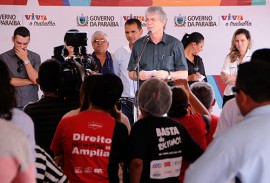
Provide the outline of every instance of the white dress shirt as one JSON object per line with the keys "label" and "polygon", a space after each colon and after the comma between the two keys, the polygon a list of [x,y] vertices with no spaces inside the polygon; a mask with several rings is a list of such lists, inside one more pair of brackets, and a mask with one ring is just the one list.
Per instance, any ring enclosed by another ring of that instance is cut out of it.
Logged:
{"label": "white dress shirt", "polygon": [[114,56],[114,60],[113,65],[114,63],[114,68],[115,74],[121,78],[124,88],[122,95],[122,97],[126,97],[133,98],[135,97],[135,93],[137,89],[137,82],[130,79],[128,75],[128,70],[127,70],[130,58],[131,52],[131,48],[130,50],[129,46],[123,46],[115,51]]}
{"label": "white dress shirt", "polygon": [[[227,55],[224,62],[221,72],[224,72],[230,75],[232,75],[236,76],[238,71],[239,60],[238,58],[232,63],[231,64],[231,60],[229,56],[230,55]],[[224,91],[224,95],[229,96],[229,95],[233,95],[232,88],[235,85],[229,84],[228,83]],[[250,49],[248,49],[243,59],[242,63],[244,63],[250,61],[251,57],[252,54]]]}

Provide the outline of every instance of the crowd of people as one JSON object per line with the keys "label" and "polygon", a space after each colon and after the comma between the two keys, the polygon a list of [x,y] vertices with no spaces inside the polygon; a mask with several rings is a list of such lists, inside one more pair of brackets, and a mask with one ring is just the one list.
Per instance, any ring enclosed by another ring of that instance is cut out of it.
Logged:
{"label": "crowd of people", "polygon": [[[213,89],[207,82],[207,76],[203,61],[199,54],[204,48],[204,36],[198,32],[186,33],[181,40],[165,33],[167,17],[162,7],[152,6],[145,11],[147,35],[143,36],[142,23],[137,19],[130,19],[125,22],[124,31],[128,44],[118,49],[113,53],[108,52],[109,40],[105,32],[97,31],[92,35],[91,42],[94,52],[87,55],[84,36],[77,29],[69,29],[64,38],[64,45],[54,47],[54,57],[42,62],[38,54],[27,49],[30,39],[30,31],[25,27],[21,26],[15,29],[12,39],[14,47],[0,56],[0,183],[16,182],[20,183],[43,182],[75,183],[82,182],[118,182],[143,183],[147,182],[164,183],[209,183],[226,182],[265,183],[269,181],[270,160],[268,154],[270,150],[270,145],[267,141],[270,124],[270,49],[261,49],[251,53],[251,36],[248,30],[241,28],[236,30],[232,38],[231,47],[220,71],[221,80],[226,84],[223,101],[223,107],[220,117],[211,113],[216,101]],[[37,97],[39,87],[42,92],[41,98]]]}

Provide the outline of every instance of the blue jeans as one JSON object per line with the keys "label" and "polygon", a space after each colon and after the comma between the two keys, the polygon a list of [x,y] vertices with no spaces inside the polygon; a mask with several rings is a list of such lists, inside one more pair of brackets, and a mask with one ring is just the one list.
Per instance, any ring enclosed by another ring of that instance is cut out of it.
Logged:
{"label": "blue jeans", "polygon": [[122,113],[123,113],[128,117],[131,127],[133,126],[134,122],[134,118],[133,114],[134,116],[133,110],[134,112],[134,103],[131,99],[127,98],[120,98],[121,108]]}

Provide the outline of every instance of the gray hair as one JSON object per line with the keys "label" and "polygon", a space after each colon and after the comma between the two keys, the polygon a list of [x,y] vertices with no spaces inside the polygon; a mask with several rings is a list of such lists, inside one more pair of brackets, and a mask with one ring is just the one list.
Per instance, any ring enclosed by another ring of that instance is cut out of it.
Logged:
{"label": "gray hair", "polygon": [[102,31],[95,31],[97,32],[93,32],[95,33],[93,34],[91,39],[91,43],[93,43],[95,39],[98,35],[103,35],[106,41],[109,42],[107,34]]}
{"label": "gray hair", "polygon": [[158,79],[154,78],[150,78],[141,85],[138,95],[138,101],[140,109],[141,110],[143,114],[147,114],[147,115],[160,117],[167,113],[168,112],[172,102],[172,92],[169,86],[164,82]]}
{"label": "gray hair", "polygon": [[214,100],[214,92],[212,87],[209,83],[201,81],[202,82],[196,82],[192,84],[191,83],[190,89],[192,92],[206,108],[209,109],[211,106]]}
{"label": "gray hair", "polygon": [[164,20],[167,21],[167,19],[168,19],[166,14],[162,7],[158,6],[152,6],[148,8],[145,13],[145,16],[149,14],[154,14],[158,15],[160,20]]}

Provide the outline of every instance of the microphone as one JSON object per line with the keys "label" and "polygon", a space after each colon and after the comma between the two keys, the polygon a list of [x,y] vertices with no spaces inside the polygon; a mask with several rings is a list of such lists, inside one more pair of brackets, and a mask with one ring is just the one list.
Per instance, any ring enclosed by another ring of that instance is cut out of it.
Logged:
{"label": "microphone", "polygon": [[[134,65],[134,69],[132,70],[137,70],[139,73],[139,63],[140,61],[145,48],[150,39],[150,37],[153,33],[152,29],[151,31],[150,29],[147,34],[144,38],[142,44],[141,50],[140,50],[139,54],[136,59],[136,63]],[[138,76],[138,73],[137,74]]]}
{"label": "microphone", "polygon": [[153,33],[153,31],[151,30],[149,30],[146,36],[146,37],[150,37]]}

